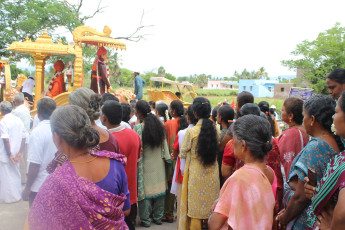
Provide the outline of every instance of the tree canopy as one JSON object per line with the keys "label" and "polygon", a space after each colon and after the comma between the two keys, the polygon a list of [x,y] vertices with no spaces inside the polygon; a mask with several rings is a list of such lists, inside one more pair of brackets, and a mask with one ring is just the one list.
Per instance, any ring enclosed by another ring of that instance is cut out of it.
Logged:
{"label": "tree canopy", "polygon": [[264,67],[260,67],[258,71],[252,70],[253,71],[248,71],[245,67],[241,73],[240,73],[237,71],[234,72],[234,77],[238,79],[236,80],[245,79],[267,79],[268,81],[268,74],[265,69]]}
{"label": "tree canopy", "polygon": [[336,23],[335,26],[323,32],[321,32],[315,40],[311,41],[306,40],[301,42],[291,54],[295,56],[295,58],[287,60],[283,60],[282,64],[290,69],[296,69],[298,68],[303,70],[303,75],[301,80],[308,80],[313,86],[314,90],[318,93],[328,94],[325,81],[328,73],[337,68],[345,68],[345,28],[341,27],[340,23]]}
{"label": "tree canopy", "polygon": [[3,49],[10,45],[14,41],[24,41],[27,36],[31,39],[36,39],[38,35],[43,29],[47,29],[49,33],[53,31],[59,27],[67,28],[66,29],[71,32],[75,28],[84,22],[77,17],[77,13],[73,5],[66,5],[66,1],[58,0],[51,1],[49,0],[0,0],[1,4],[0,13],[0,56],[8,56],[8,51]]}

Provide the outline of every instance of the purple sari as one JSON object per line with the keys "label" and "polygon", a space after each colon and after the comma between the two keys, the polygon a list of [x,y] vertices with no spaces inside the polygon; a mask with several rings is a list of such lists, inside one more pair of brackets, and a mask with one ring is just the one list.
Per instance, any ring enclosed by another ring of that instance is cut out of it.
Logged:
{"label": "purple sari", "polygon": [[[70,162],[65,162],[62,166],[58,167],[45,181],[36,197],[28,217],[30,230],[51,229],[57,230],[64,229],[128,229],[124,219],[124,215],[122,209],[126,198],[125,194],[117,195],[105,191],[89,180],[83,177],[78,176]],[[126,163],[126,157],[120,154],[104,151],[91,153],[94,155],[116,159],[125,165]]]}

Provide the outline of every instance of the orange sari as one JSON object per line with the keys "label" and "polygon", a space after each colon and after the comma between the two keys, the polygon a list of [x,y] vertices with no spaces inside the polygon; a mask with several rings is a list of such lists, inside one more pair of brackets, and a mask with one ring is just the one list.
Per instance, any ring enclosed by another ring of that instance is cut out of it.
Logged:
{"label": "orange sari", "polygon": [[[175,140],[176,136],[178,132],[179,124],[179,119],[181,118],[176,118],[172,120],[168,120],[164,125],[166,130],[167,141],[169,149],[169,153],[172,153],[173,149],[172,146]],[[169,182],[172,180],[174,170],[175,162],[174,160],[173,163],[168,166],[167,169],[166,174],[167,172],[167,178]]]}

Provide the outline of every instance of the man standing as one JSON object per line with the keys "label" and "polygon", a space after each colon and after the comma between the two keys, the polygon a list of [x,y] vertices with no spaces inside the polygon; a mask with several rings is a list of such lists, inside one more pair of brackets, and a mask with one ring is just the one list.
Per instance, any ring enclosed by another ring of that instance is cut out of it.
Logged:
{"label": "man standing", "polygon": [[0,110],[2,115],[4,116],[0,122],[0,138],[1,136],[0,145],[0,199],[4,200],[5,203],[10,203],[17,202],[21,200],[21,189],[20,160],[25,143],[25,129],[23,124],[21,120],[17,117],[12,114],[12,105],[9,101],[4,101],[0,103]]}
{"label": "man standing", "polygon": [[[101,95],[109,91],[113,91],[109,81],[109,76],[108,71],[109,73],[108,64],[106,63],[107,55],[107,51],[104,47],[100,47],[97,52],[97,57],[93,65],[91,75],[92,75],[91,84],[90,88],[96,93]],[[107,91],[106,89],[107,86]]]}
{"label": "man standing", "polygon": [[35,86],[35,82],[34,77],[30,76],[29,75],[28,79],[23,82],[21,90],[24,95],[27,99],[29,101],[32,103],[33,103],[33,89]]}
{"label": "man standing", "polygon": [[37,106],[38,117],[41,121],[38,125],[32,132],[30,136],[30,141],[28,158],[29,166],[27,183],[22,195],[25,201],[29,200],[29,204],[30,208],[41,186],[49,174],[46,169],[48,164],[53,160],[57,149],[54,143],[50,125],[50,117],[56,107],[56,103],[53,99],[45,97],[38,101]]}
{"label": "man standing", "polygon": [[130,230],[134,229],[134,225],[137,211],[137,162],[140,157],[141,147],[141,141],[139,135],[134,130],[126,128],[126,127],[120,124],[122,120],[122,107],[120,103],[113,100],[109,100],[104,102],[102,109],[101,121],[116,138],[118,141],[121,154],[124,154],[127,158],[127,164],[125,167],[126,174],[128,179],[128,188],[130,192],[130,196],[131,210],[129,216],[126,217],[125,220]]}
{"label": "man standing", "polygon": [[135,87],[134,94],[136,95],[136,99],[139,100],[141,100],[143,97],[143,87],[145,84],[145,82],[141,77],[138,72],[134,72],[134,89]]}
{"label": "man standing", "polygon": [[31,117],[29,109],[25,106],[24,101],[24,97],[23,93],[16,93],[14,96],[14,104],[15,108],[12,114],[20,119],[23,123],[26,133],[26,141],[25,146],[23,151],[23,155],[21,158],[20,165],[20,169],[21,173],[22,183],[26,183],[26,176],[27,158],[27,154],[28,138],[30,130]]}

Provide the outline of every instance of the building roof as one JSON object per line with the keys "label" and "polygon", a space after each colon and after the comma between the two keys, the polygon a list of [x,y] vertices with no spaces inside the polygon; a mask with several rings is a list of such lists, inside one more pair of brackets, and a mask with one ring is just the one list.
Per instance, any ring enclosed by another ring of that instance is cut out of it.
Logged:
{"label": "building roof", "polygon": [[229,85],[239,85],[239,83],[233,82],[235,83],[227,82],[221,82],[222,84]]}

